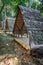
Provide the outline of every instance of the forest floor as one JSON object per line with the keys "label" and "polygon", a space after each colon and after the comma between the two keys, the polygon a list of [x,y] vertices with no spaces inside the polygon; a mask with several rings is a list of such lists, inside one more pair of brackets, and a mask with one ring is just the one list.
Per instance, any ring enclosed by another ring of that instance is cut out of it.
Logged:
{"label": "forest floor", "polygon": [[[40,65],[43,65],[43,59],[37,58],[31,56],[31,57],[29,53],[27,53],[27,51],[21,46],[17,42],[14,41],[14,37],[12,37],[11,35],[7,35],[6,33],[0,33],[0,65],[39,65],[40,64]],[[38,63],[40,63],[38,64]],[[39,61],[40,61],[40,62]]]}

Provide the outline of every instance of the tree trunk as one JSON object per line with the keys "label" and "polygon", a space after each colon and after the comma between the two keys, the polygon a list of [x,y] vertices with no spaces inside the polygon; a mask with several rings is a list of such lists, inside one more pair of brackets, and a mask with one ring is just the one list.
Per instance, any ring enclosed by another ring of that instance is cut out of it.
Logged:
{"label": "tree trunk", "polygon": [[3,2],[3,5],[0,11],[0,14],[3,10],[5,5]]}
{"label": "tree trunk", "polygon": [[0,20],[2,20],[2,12],[4,8],[5,4],[6,3],[2,2],[3,4],[2,8],[1,6],[0,15]]}

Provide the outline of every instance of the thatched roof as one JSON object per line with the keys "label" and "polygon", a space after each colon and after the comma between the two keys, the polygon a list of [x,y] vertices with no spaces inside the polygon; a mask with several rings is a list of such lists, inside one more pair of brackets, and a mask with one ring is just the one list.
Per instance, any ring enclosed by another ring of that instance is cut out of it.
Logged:
{"label": "thatched roof", "polygon": [[[32,19],[39,21],[43,21],[43,17],[41,16],[40,11],[36,10],[38,9],[28,8],[23,6],[19,6],[19,7],[21,10],[23,15],[28,18],[34,20]],[[30,16],[31,16],[31,17],[30,18]]]}
{"label": "thatched roof", "polygon": [[24,21],[25,21],[28,31],[28,33],[29,31],[32,38],[32,40],[33,40],[35,44],[43,44],[43,18],[40,13],[41,12],[37,10],[32,8],[28,8],[20,5],[19,7],[22,13]]}

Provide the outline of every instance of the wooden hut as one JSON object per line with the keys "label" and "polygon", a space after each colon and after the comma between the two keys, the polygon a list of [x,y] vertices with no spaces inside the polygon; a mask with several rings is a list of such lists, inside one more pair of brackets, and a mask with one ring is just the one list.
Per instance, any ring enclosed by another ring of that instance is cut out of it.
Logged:
{"label": "wooden hut", "polygon": [[2,22],[2,30],[4,30],[4,22]]}
{"label": "wooden hut", "polygon": [[[31,49],[36,49],[37,48],[43,47],[43,17],[41,16],[40,11],[38,11],[37,9],[30,8],[22,6],[20,4],[18,8],[18,13],[15,21],[15,20],[14,29],[13,29],[13,33],[18,33],[18,31],[22,33],[22,32],[25,33],[26,32],[27,33],[27,30],[28,30],[28,33],[30,38],[29,39],[31,39],[29,40],[29,43],[31,47]],[[24,24],[21,23],[24,22]],[[24,32],[24,29],[25,29],[25,32]],[[21,32],[21,31],[23,31]],[[24,27],[23,27],[24,26]]]}
{"label": "wooden hut", "polygon": [[6,20],[2,21],[2,30],[6,31],[7,32],[12,32],[13,31],[13,27],[15,22],[15,18],[13,18],[7,17]]}
{"label": "wooden hut", "polygon": [[16,18],[14,25],[13,32],[14,34],[18,34],[19,35],[20,33],[21,36],[25,34],[26,34],[28,38],[28,33],[27,28],[25,24],[25,21],[24,21],[22,13],[20,7],[18,7],[18,12]]}
{"label": "wooden hut", "polygon": [[5,31],[8,31],[9,29],[8,23],[8,19],[6,19],[5,27]]}

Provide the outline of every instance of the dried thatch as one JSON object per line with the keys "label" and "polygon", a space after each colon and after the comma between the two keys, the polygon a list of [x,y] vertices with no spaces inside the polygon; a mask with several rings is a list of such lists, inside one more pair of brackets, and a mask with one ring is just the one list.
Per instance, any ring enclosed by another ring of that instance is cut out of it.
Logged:
{"label": "dried thatch", "polygon": [[43,44],[43,18],[38,10],[32,8],[28,8],[20,5],[19,7],[22,13],[23,17],[24,20],[27,27],[28,31],[30,34],[32,41],[36,44]]}

